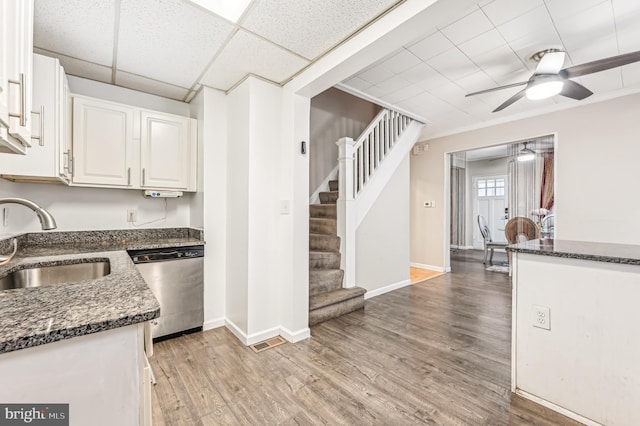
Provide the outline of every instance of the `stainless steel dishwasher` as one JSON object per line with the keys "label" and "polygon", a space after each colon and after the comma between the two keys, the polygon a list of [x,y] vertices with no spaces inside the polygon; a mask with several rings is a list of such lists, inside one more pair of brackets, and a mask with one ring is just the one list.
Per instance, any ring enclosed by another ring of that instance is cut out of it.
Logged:
{"label": "stainless steel dishwasher", "polygon": [[151,332],[152,338],[167,337],[174,334],[202,328],[203,324],[204,254],[204,246],[183,247],[139,250],[129,250],[129,254],[140,273],[160,303],[160,317],[151,322]]}

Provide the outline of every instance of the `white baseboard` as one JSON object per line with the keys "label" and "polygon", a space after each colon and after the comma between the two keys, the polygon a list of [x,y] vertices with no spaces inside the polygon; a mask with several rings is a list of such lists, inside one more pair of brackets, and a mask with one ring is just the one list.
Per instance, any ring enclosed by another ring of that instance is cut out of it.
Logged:
{"label": "white baseboard", "polygon": [[411,262],[409,266],[416,268],[423,269],[440,272],[450,272],[450,268],[448,267],[446,268],[438,266],[424,264]]}
{"label": "white baseboard", "polygon": [[[452,245],[449,247],[453,249],[464,250],[471,250],[476,248],[473,246],[460,246]],[[482,247],[481,249],[483,249]]]}
{"label": "white baseboard", "polygon": [[294,343],[304,340],[310,337],[310,328],[306,328],[293,332],[284,327],[280,327],[280,335],[289,342]]}
{"label": "white baseboard", "polygon": [[281,336],[291,343],[295,343],[310,337],[310,329],[307,328],[293,332],[283,327],[276,327],[248,335],[229,319],[224,319],[224,325],[246,346],[248,346],[277,336]]}
{"label": "white baseboard", "polygon": [[544,399],[528,393],[519,389],[516,389],[515,393],[520,396],[564,415],[579,422],[589,426],[602,426],[602,424],[580,415],[563,407],[557,405]]}
{"label": "white baseboard", "polygon": [[365,300],[369,299],[394,290],[407,286],[411,284],[411,280],[405,280],[392,284],[379,288],[372,290],[367,291],[364,296]]}
{"label": "white baseboard", "polygon": [[225,318],[224,317],[205,321],[203,324],[203,331],[205,331],[221,327],[225,325]]}
{"label": "white baseboard", "polygon": [[329,190],[329,181],[333,180],[337,180],[338,176],[339,168],[338,164],[329,174],[310,197],[309,202],[311,204],[320,204],[319,193],[324,192]]}

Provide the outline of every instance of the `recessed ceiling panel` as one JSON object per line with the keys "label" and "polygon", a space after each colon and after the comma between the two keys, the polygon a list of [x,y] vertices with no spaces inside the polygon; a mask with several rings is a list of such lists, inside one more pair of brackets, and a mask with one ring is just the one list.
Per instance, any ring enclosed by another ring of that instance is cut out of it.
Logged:
{"label": "recessed ceiling panel", "polygon": [[115,13],[114,0],[96,0],[92,1],[80,0],[44,0],[35,2],[34,17],[34,46],[43,49],[86,61],[108,66],[112,66]]}
{"label": "recessed ceiling panel", "polygon": [[248,74],[254,74],[280,84],[301,69],[308,65],[307,61],[279,47],[245,31],[239,30],[217,58],[201,80],[202,84],[223,90],[228,90]]}
{"label": "recessed ceiling panel", "polygon": [[117,69],[183,87],[191,87],[196,81],[233,29],[233,25],[214,15],[204,12],[199,8],[182,0],[122,0],[121,7],[118,46]]}
{"label": "recessed ceiling panel", "polygon": [[112,68],[80,60],[63,55],[57,54],[52,54],[49,52],[34,48],[34,53],[38,53],[44,55],[58,58],[66,74],[85,78],[106,83],[112,83]]}
{"label": "recessed ceiling panel", "polygon": [[327,51],[386,10],[399,0],[333,0],[311,1],[289,0],[257,0],[241,23],[243,27],[292,51],[309,59],[313,59]]}
{"label": "recessed ceiling panel", "polygon": [[149,93],[168,98],[183,101],[188,94],[189,90],[185,88],[170,85],[166,83],[148,79],[143,77],[120,71],[116,72],[116,85],[125,87],[143,92]]}

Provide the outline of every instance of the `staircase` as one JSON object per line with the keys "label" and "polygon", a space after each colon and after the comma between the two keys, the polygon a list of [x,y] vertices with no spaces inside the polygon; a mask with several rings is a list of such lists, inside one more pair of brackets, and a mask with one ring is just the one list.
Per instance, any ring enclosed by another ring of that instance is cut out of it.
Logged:
{"label": "staircase", "polygon": [[341,256],[340,251],[340,239],[337,235],[337,215],[336,202],[338,198],[338,180],[329,182],[330,191],[319,194],[321,204],[310,204],[309,241],[309,297],[309,325],[314,325],[356,310],[364,308],[364,294],[366,290],[359,287],[343,288],[344,271],[340,267]]}

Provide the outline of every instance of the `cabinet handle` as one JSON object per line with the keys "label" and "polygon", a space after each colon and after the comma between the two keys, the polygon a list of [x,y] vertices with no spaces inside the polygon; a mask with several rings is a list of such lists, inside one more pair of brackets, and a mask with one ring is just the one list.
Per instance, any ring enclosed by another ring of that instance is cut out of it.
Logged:
{"label": "cabinet handle", "polygon": [[69,156],[70,160],[71,164],[70,163],[71,175],[74,176],[75,176],[75,157],[73,156]]}
{"label": "cabinet handle", "polygon": [[72,160],[71,153],[71,149],[67,149],[63,154],[63,155],[65,159],[65,163],[63,167],[63,168],[67,173],[68,175],[71,171],[71,164]]}
{"label": "cabinet handle", "polygon": [[17,84],[20,88],[20,109],[19,107],[20,112],[18,114],[12,113],[8,113],[9,117],[19,118],[20,122],[20,126],[23,127],[26,125],[26,88],[24,82],[24,73],[20,73],[19,80],[8,80],[8,83],[13,84]]}
{"label": "cabinet handle", "polygon": [[131,184],[131,168],[128,168],[127,175],[127,185],[130,186]]}
{"label": "cabinet handle", "polygon": [[145,186],[146,175],[146,171],[144,167],[142,170],[142,186]]}
{"label": "cabinet handle", "polygon": [[39,115],[40,135],[38,136],[33,136],[32,134],[31,138],[39,141],[39,146],[44,146],[44,106],[40,106],[40,111],[33,111],[30,113]]}

